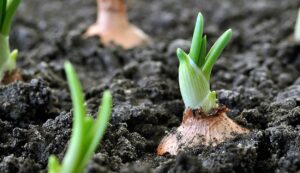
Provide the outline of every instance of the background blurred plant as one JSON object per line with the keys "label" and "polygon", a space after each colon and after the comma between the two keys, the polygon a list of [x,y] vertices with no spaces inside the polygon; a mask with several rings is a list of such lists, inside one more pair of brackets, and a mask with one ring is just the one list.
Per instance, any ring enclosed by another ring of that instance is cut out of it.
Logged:
{"label": "background blurred plant", "polygon": [[125,0],[97,0],[97,6],[98,6],[97,10],[98,14],[96,23],[90,26],[84,35],[87,37],[95,36],[99,36],[101,41],[104,45],[108,45],[112,42],[119,45],[125,49],[129,49],[135,47],[147,44],[150,42],[150,38],[141,30],[135,26],[129,23],[128,18],[127,12],[127,8]]}
{"label": "background blurred plant", "polygon": [[112,107],[112,97],[109,91],[104,91],[102,101],[97,117],[94,121],[90,116],[86,116],[86,109],[84,105],[84,98],[80,83],[77,76],[75,71],[70,62],[66,62],[65,65],[65,69],[71,94],[74,114],[73,119],[72,133],[70,143],[65,156],[61,166],[55,156],[51,155],[49,159],[48,168],[48,173],[82,173],[86,165],[92,156],[97,147],[102,139],[106,130],[111,115]]}

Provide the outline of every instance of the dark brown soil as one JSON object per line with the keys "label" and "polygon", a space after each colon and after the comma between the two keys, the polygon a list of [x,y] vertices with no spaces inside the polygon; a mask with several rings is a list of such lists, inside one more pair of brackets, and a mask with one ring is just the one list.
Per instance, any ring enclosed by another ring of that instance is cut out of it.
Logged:
{"label": "dark brown soil", "polygon": [[[0,173],[26,173],[46,172],[47,160],[50,154],[55,154],[62,160],[70,137],[72,119],[71,102],[63,68],[64,61],[69,60],[74,64],[84,87],[89,113],[95,116],[103,90],[108,89],[112,92],[114,100],[112,120],[105,137],[86,170],[89,173],[99,172],[145,173],[149,172],[164,173],[221,172],[263,172],[290,173],[300,171],[300,46],[290,41],[300,1],[296,0],[259,0],[254,1],[240,0],[195,0],[191,1],[175,0],[130,1],[130,20],[154,38],[154,44],[145,48],[141,48],[125,51],[116,46],[105,48],[98,42],[98,38],[84,40],[81,35],[89,25],[93,23],[96,17],[96,0],[23,0],[14,23],[11,38],[12,47],[20,50],[18,66],[21,70],[24,81],[0,87]],[[155,150],[161,139],[166,133],[180,124],[184,107],[179,90],[177,78],[178,61],[175,54],[176,47],[187,48],[192,35],[196,15],[199,10],[205,15],[205,32],[211,45],[224,30],[231,27],[234,32],[233,39],[213,69],[212,88],[217,91],[219,102],[230,108],[229,117],[252,131],[248,135],[240,136],[214,147],[200,147],[181,153],[177,156],[156,156]]]}

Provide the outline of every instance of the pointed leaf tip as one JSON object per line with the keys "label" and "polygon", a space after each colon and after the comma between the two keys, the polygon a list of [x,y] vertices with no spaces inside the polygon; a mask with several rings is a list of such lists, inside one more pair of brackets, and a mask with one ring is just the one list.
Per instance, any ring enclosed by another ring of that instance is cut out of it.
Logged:
{"label": "pointed leaf tip", "polygon": [[226,41],[224,42],[228,42],[225,44],[228,44],[231,39],[233,34],[232,29],[229,29],[227,30],[222,34],[220,38],[222,38],[222,39]]}
{"label": "pointed leaf tip", "polygon": [[65,69],[69,69],[73,67],[72,66],[70,62],[68,61],[67,60],[64,64]]}
{"label": "pointed leaf tip", "polygon": [[10,57],[11,58],[13,62],[17,62],[16,61],[18,55],[18,51],[19,50],[15,49],[11,52]]}
{"label": "pointed leaf tip", "polygon": [[232,29],[228,29],[225,33],[227,36],[227,38],[228,36],[230,40],[232,36],[232,33],[233,35]]}
{"label": "pointed leaf tip", "polygon": [[198,20],[202,20],[203,22],[203,18],[204,18],[201,12],[198,12],[197,19]]}
{"label": "pointed leaf tip", "polygon": [[102,102],[107,103],[111,106],[109,107],[112,107],[112,95],[110,91],[109,90],[105,90],[103,94]]}
{"label": "pointed leaf tip", "polygon": [[177,56],[180,62],[183,62],[186,58],[187,54],[180,48],[177,48]]}

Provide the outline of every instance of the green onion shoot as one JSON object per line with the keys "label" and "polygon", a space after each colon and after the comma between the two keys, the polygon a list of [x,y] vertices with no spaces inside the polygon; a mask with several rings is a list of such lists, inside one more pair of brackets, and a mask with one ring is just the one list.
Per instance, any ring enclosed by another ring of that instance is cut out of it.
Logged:
{"label": "green onion shoot", "polygon": [[61,166],[57,158],[53,155],[49,156],[48,169],[48,173],[82,173],[93,154],[103,137],[109,122],[111,114],[112,108],[112,97],[109,91],[104,91],[101,105],[99,108],[98,116],[95,120],[86,114],[86,109],[84,105],[84,98],[80,83],[74,69],[70,63],[66,61],[65,66],[66,76],[67,76],[69,87],[70,88],[74,114],[73,121],[72,131],[70,143],[65,156],[63,160]]}
{"label": "green onion shoot", "polygon": [[178,48],[177,51],[177,55],[180,63],[179,68],[179,82],[181,94],[186,107],[193,109],[202,108],[206,112],[217,106],[216,92],[210,90],[210,85],[209,83],[212,69],[217,59],[231,39],[233,30],[229,29],[221,35],[212,47],[208,53],[206,53],[207,45],[207,39],[205,35],[203,37],[203,28],[204,24],[203,17],[200,12],[198,15],[191,46],[189,53],[190,54],[186,54],[182,49]]}
{"label": "green onion shoot", "polygon": [[217,101],[216,92],[210,90],[210,81],[212,69],[217,59],[230,41],[232,36],[232,31],[230,28],[222,34],[207,53],[207,37],[203,34],[204,22],[202,14],[200,12],[197,18],[190,50],[188,54],[181,49],[177,49],[177,54],[179,61],[179,84],[182,97],[185,105],[185,109],[181,125],[175,130],[166,135],[161,141],[157,149],[157,155],[163,155],[167,153],[173,155],[177,155],[179,151],[187,148],[191,148],[203,145],[207,145],[214,146],[233,137],[234,134],[243,134],[248,132],[248,130],[238,125],[229,118],[226,113],[229,110],[224,106],[218,106]]}

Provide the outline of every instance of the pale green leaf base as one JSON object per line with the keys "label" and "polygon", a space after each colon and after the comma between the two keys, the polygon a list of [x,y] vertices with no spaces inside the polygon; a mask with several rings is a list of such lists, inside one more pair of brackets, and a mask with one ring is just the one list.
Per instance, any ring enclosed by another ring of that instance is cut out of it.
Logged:
{"label": "pale green leaf base", "polygon": [[9,43],[9,37],[4,35],[0,34],[0,81],[2,80],[6,72],[10,72],[14,70],[16,67],[16,60],[18,55],[18,51],[16,50],[15,50],[12,52],[10,52]]}

